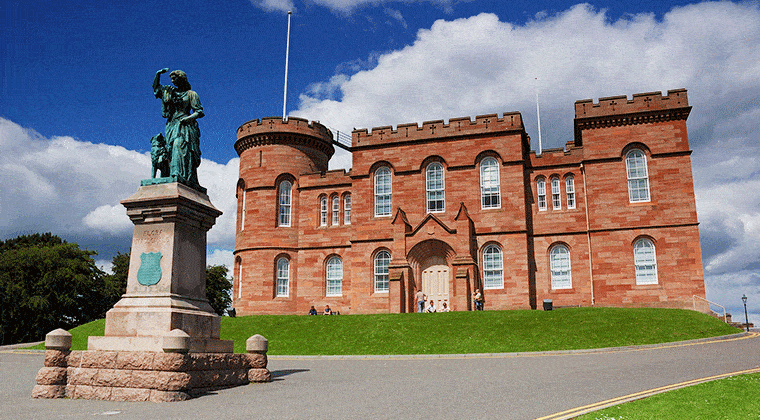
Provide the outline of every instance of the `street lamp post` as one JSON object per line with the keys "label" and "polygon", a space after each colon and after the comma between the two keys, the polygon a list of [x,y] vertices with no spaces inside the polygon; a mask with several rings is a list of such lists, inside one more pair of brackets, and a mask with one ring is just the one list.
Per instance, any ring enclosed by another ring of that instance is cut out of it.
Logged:
{"label": "street lamp post", "polygon": [[746,306],[747,299],[746,295],[743,294],[742,299],[744,305],[745,315],[745,320],[746,332],[749,332],[749,325],[747,311],[747,304]]}

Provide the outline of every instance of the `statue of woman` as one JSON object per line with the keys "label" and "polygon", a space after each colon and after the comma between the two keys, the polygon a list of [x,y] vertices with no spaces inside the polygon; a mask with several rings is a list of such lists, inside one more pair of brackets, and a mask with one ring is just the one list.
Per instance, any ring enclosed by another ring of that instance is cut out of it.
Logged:
{"label": "statue of woman", "polygon": [[167,67],[156,72],[153,83],[154,95],[162,101],[162,114],[167,120],[165,130],[165,136],[169,161],[170,176],[176,176],[178,181],[198,190],[203,190],[198,182],[197,169],[201,161],[201,154],[199,146],[200,131],[196,120],[204,116],[203,109],[196,91],[192,91],[185,72],[178,70],[172,71],[169,75],[174,86],[160,85],[160,75],[169,71]]}

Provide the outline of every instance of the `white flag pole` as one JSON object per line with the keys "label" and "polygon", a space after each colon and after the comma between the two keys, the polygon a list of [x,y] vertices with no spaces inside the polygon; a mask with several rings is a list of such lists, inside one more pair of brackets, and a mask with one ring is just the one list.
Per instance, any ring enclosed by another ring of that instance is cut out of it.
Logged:
{"label": "white flag pole", "polygon": [[537,115],[538,137],[538,155],[542,155],[542,141],[541,132],[540,113],[539,102],[538,89],[538,85],[537,78],[535,78],[536,82],[536,101]]}
{"label": "white flag pole", "polygon": [[287,92],[288,74],[289,52],[290,38],[291,16],[292,12],[288,10],[288,17],[287,38],[286,51],[285,74],[284,90],[283,111],[283,121],[287,120],[286,106],[287,100]]}

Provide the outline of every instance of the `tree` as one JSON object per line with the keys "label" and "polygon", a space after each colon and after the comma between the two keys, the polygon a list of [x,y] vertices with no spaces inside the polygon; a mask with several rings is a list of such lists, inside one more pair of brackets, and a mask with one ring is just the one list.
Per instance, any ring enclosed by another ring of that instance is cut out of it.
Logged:
{"label": "tree", "polygon": [[92,257],[96,252],[80,249],[77,244],[70,244],[51,233],[22,236],[0,242],[0,339],[3,344],[41,340],[47,332],[57,328],[69,329],[77,325],[103,317],[119,297],[113,285],[96,265]]}
{"label": "tree", "polygon": [[217,265],[215,266],[207,266],[206,273],[206,293],[208,301],[217,314],[223,315],[232,302],[231,297],[232,281],[227,277],[228,269],[225,265]]}
{"label": "tree", "polygon": [[126,292],[128,277],[130,254],[129,252],[125,253],[118,252],[112,259],[112,269],[111,267],[112,274],[107,275],[112,285],[114,286],[119,297]]}

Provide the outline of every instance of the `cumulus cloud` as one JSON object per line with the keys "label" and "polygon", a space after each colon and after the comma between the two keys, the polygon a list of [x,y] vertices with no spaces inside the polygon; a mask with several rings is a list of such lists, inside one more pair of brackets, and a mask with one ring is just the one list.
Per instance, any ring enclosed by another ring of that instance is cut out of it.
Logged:
{"label": "cumulus cloud", "polygon": [[[335,12],[343,14],[348,14],[360,7],[367,6],[390,3],[396,3],[401,2],[398,0],[312,0],[306,3],[312,3],[329,9]],[[251,0],[252,4],[267,11],[279,11],[284,12],[291,11],[295,11],[295,6],[293,0]],[[450,11],[452,6],[457,0],[403,0],[404,3],[430,3],[440,6],[446,11]]]}
{"label": "cumulus cloud", "polygon": [[[660,19],[651,14],[630,15],[615,21],[585,3],[559,13],[540,13],[525,25],[513,25],[487,13],[451,21],[438,20],[428,29],[419,30],[415,41],[402,49],[367,58],[370,68],[343,66],[329,81],[317,83],[301,95],[296,115],[323,122],[342,131],[481,114],[521,111],[534,148],[537,148],[536,92],[540,97],[543,147],[560,147],[573,138],[573,104],[575,100],[683,88],[687,88],[693,110],[688,122],[701,235],[708,298],[731,300],[744,293],[759,302],[758,277],[746,277],[750,270],[760,268],[760,195],[754,193],[760,186],[760,127],[760,48],[760,8],[754,3],[706,2],[672,9]],[[331,163],[331,167],[350,167],[350,157],[341,155]]]}
{"label": "cumulus cloud", "polygon": [[[141,180],[150,177],[151,166],[149,154],[135,151],[119,146],[96,144],[67,137],[45,138],[35,131],[24,128],[6,119],[0,118],[0,185],[0,236],[4,238],[39,232],[50,232],[76,242],[104,242],[130,244],[133,228],[120,201],[134,194]],[[208,189],[212,203],[223,212],[208,235],[208,245],[231,249],[234,245],[236,202],[234,195],[239,160],[235,158],[224,165],[204,159],[199,169],[199,181]],[[102,260],[99,264],[108,265],[108,260]]]}

